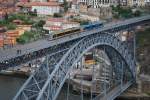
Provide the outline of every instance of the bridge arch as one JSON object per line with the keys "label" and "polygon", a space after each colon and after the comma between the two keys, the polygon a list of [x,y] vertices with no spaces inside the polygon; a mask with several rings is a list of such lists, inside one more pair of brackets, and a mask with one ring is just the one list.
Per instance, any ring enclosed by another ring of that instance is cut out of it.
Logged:
{"label": "bridge arch", "polygon": [[38,98],[37,96],[37,100],[44,100],[48,98],[51,100],[55,100],[58,95],[60,90],[64,83],[68,74],[69,69],[71,69],[74,65],[84,54],[85,53],[89,50],[95,47],[96,46],[100,45],[104,45],[109,46],[116,50],[122,57],[128,66],[132,74],[132,77],[135,77],[135,70],[134,72],[135,63],[133,58],[126,48],[119,39],[118,39],[114,36],[110,34],[106,33],[96,33],[96,34],[85,37],[82,39],[77,43],[64,55],[56,66],[54,70],[51,74],[40,92]]}

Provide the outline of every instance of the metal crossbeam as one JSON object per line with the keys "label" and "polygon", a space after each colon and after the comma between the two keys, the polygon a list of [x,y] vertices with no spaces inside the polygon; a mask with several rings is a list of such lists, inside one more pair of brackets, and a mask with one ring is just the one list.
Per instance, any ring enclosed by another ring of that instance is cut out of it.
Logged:
{"label": "metal crossbeam", "polygon": [[[128,30],[138,25],[149,22],[150,20],[150,15],[142,17],[130,19],[125,21],[106,25],[102,28],[100,29],[96,29],[91,31],[78,33],[71,36],[71,37],[67,36],[63,38],[56,40],[56,44],[62,44],[65,46],[53,48],[53,53],[48,52],[46,61],[38,68],[34,74],[30,76],[23,86],[14,98],[13,100],[56,100],[57,97],[65,81],[68,76],[69,72],[73,67],[81,58],[87,51],[97,46],[101,46],[108,55],[111,61],[112,69],[113,73],[115,73],[110,81],[111,81],[115,82],[113,83],[115,87],[111,86],[108,89],[105,83],[105,91],[101,95],[94,98],[96,100],[100,98],[103,99],[112,100],[112,99],[117,97],[117,96],[131,85],[135,79],[135,58],[133,53],[136,51],[133,51],[124,43],[115,35],[116,33],[114,32],[118,32],[124,30]],[[74,40],[73,42],[71,41]],[[134,40],[133,43],[135,42]],[[66,45],[64,44],[67,43]]]}
{"label": "metal crossbeam", "polygon": [[[125,48],[122,44],[120,40],[119,40],[115,37],[109,34],[103,33],[98,33],[94,35],[92,35],[81,40],[77,43],[70,49],[65,53],[61,59],[56,65],[55,63],[55,67],[51,74],[47,77],[47,79],[38,95],[36,98],[38,100],[47,100],[45,99],[55,100],[57,97],[63,85],[68,74],[68,72],[74,65],[83,55],[86,52],[92,48],[99,45],[106,45],[110,46],[116,50],[117,50],[118,53],[122,55],[122,58],[126,59],[126,62],[131,72],[134,67],[133,64],[134,63],[132,57],[131,57],[129,52]],[[20,100],[16,95],[16,98],[13,100]],[[135,75],[134,76],[132,72],[132,77],[136,76]],[[114,94],[117,95],[119,94]]]}
{"label": "metal crossbeam", "polygon": [[[22,63],[24,63],[31,60],[31,59],[35,59],[35,54],[36,56],[37,51],[48,50],[46,49],[55,46],[59,44],[64,44],[71,41],[82,38],[86,36],[100,32],[106,32],[113,33],[121,31],[126,30],[132,29],[134,27],[142,24],[147,23],[150,21],[150,15],[146,15],[148,16],[136,17],[138,18],[133,18],[123,21],[122,21],[115,23],[111,23],[104,25],[104,27],[97,29],[89,31],[82,32],[74,34],[73,34],[70,36],[66,36],[62,38],[57,39],[50,41],[45,40],[41,40],[34,42],[30,44],[27,44],[23,46],[19,47],[15,47],[9,50],[1,51],[0,52],[0,63],[1,69],[5,69],[9,67],[16,66]],[[18,55],[16,55],[16,51],[17,49],[21,49],[22,51],[22,53]],[[41,54],[41,51],[39,55],[42,56],[49,53],[43,52]],[[25,56],[28,54],[30,54],[32,57],[30,59]],[[19,60],[19,63],[15,63],[14,65],[15,60],[17,62]],[[23,59],[22,61],[21,61],[18,59]],[[5,62],[8,62],[8,64],[5,64]],[[22,58],[27,58],[25,59]],[[38,57],[37,55],[36,57]]]}

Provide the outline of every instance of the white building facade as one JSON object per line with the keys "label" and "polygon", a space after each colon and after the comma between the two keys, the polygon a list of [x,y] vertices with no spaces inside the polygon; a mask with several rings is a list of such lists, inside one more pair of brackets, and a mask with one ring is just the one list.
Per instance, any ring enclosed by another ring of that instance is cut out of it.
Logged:
{"label": "white building facade", "polygon": [[89,5],[93,7],[93,8],[106,7],[107,7],[111,5],[111,1],[113,0],[78,0],[78,3],[81,3]]}
{"label": "white building facade", "polygon": [[128,6],[137,6],[141,7],[146,6],[150,6],[150,0],[127,0],[128,4]]}
{"label": "white building facade", "polygon": [[150,6],[150,0],[145,0],[145,6]]}
{"label": "white building facade", "polygon": [[62,26],[64,30],[65,29],[76,27],[80,27],[80,23],[76,22],[64,22]]}
{"label": "white building facade", "polygon": [[29,5],[31,6],[31,11],[35,11],[36,10],[38,15],[53,15],[55,13],[59,13],[60,11],[60,7],[58,3],[56,2],[57,3],[53,2],[33,2]]}

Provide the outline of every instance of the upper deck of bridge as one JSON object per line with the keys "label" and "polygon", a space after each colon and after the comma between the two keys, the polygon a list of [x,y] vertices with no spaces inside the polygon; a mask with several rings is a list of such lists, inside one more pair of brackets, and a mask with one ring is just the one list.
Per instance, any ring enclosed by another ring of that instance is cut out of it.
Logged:
{"label": "upper deck of bridge", "polygon": [[[102,28],[84,32],[77,33],[75,34],[70,35],[72,36],[67,36],[57,39],[49,41],[47,39],[43,39],[30,43],[22,45],[17,45],[12,48],[8,49],[1,49],[0,52],[0,62],[1,62],[20,56],[31,53],[31,52],[38,51],[42,49],[46,48],[59,44],[72,40],[82,37],[92,34],[99,32],[110,30],[112,29],[112,30],[116,28],[121,28],[123,26],[131,25],[132,23],[132,25],[136,23],[145,21],[146,20],[150,20],[150,15],[146,15],[148,16],[137,17],[139,18],[133,18],[122,21],[116,22],[112,22],[108,24],[105,24]],[[21,50],[21,54],[17,54],[17,50]]]}

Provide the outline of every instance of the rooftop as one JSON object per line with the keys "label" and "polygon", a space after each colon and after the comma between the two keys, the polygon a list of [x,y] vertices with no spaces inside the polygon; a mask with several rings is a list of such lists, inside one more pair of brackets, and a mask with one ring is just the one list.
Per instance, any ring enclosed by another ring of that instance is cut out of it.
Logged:
{"label": "rooftop", "polygon": [[57,6],[61,5],[57,2],[19,2],[15,5],[20,6],[24,6],[28,7],[35,6]]}
{"label": "rooftop", "polygon": [[52,30],[50,31],[54,31],[62,29],[62,28],[63,27],[54,25],[48,26],[45,25],[44,27],[47,29]]}
{"label": "rooftop", "polygon": [[65,20],[62,18],[50,18],[46,21],[58,22],[63,22]]}

